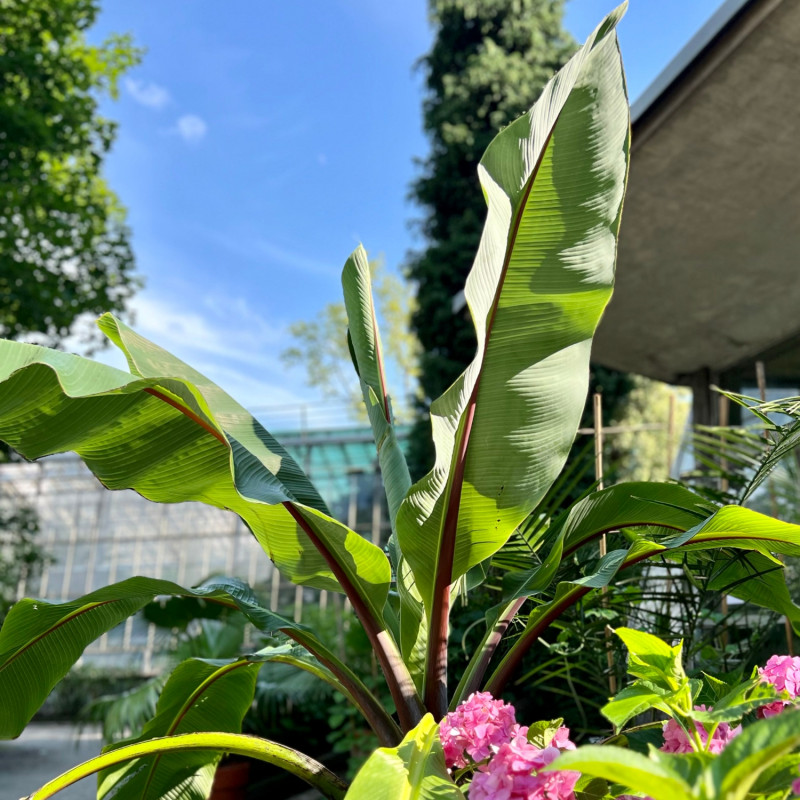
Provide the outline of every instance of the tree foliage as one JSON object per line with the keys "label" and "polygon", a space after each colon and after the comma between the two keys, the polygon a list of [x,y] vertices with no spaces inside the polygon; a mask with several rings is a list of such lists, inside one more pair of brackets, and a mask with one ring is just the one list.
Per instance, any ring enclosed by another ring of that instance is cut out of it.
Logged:
{"label": "tree foliage", "polygon": [[[307,386],[321,390],[325,397],[343,402],[353,416],[361,421],[367,421],[357,375],[353,371],[346,333],[347,327],[347,313],[343,302],[326,304],[314,319],[297,321],[288,326],[293,343],[281,353],[281,359],[286,366],[304,369]],[[404,408],[416,395],[418,387],[420,345],[410,329],[410,318],[416,306],[401,278],[386,270],[382,258],[369,261],[376,301],[376,311],[387,334],[384,350],[389,370],[393,372],[402,385],[403,400],[395,410],[401,420],[404,416]]]}
{"label": "tree foliage", "polygon": [[35,540],[39,530],[37,517],[32,509],[22,506],[0,507],[0,626],[17,598],[19,585],[36,577],[49,560]]}
{"label": "tree foliage", "polygon": [[106,94],[116,98],[119,76],[138,61],[142,52],[133,47],[130,36],[113,36],[98,46],[87,43],[86,33],[99,14],[98,0],[0,0],[0,338],[15,338],[35,332],[43,335],[44,343],[53,344],[72,331],[77,317],[87,312],[95,315],[110,309],[122,310],[138,285],[123,207],[102,175],[102,163],[115,138],[116,124],[100,114],[97,101]]}

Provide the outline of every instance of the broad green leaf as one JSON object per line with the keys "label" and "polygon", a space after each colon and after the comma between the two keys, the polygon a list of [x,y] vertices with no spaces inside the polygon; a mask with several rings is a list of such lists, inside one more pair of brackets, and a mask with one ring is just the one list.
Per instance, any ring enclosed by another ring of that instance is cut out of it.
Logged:
{"label": "broad green leaf", "polygon": [[368,798],[380,798],[384,800],[464,800],[464,795],[453,782],[447,771],[438,732],[438,726],[428,713],[415,729],[407,734],[399,746],[392,748],[380,748],[372,754],[358,772],[346,796],[347,800],[364,800]]}
{"label": "broad green leaf", "polygon": [[772,685],[755,678],[750,682],[743,683],[733,689],[715,702],[711,710],[703,711],[693,710],[689,716],[693,719],[703,723],[711,723],[732,722],[740,719],[746,714],[762,706],[781,699]]}
{"label": "broad green leaf", "polygon": [[783,797],[787,789],[800,775],[800,754],[795,753],[778,759],[762,772],[750,791],[758,796],[763,795],[768,796],[774,793],[780,793],[779,797]]}
{"label": "broad green leaf", "polygon": [[343,800],[347,785],[337,776],[320,763],[293,749],[265,739],[239,734],[213,732],[184,734],[132,744],[104,753],[69,770],[45,784],[24,800],[47,800],[63,789],[98,772],[135,759],[162,754],[196,751],[210,751],[216,753],[228,753],[266,762],[285,770],[305,781],[330,800]]}
{"label": "broad green leaf", "polygon": [[497,551],[543,496],[561,470],[575,435],[587,390],[589,352],[594,329],[611,294],[617,234],[628,164],[629,121],[623,76],[614,28],[623,11],[617,10],[589,38],[586,44],[548,85],[532,110],[500,133],[482,158],[479,175],[489,209],[483,235],[465,293],[479,339],[475,359],[464,373],[431,408],[436,457],[433,470],[412,487],[397,516],[399,543],[411,566],[429,617],[434,604],[435,586],[442,591],[470,569]]}
{"label": "broad green leaf", "polygon": [[729,505],[721,508],[706,521],[683,533],[664,538],[660,541],[665,547],[672,548],[680,547],[684,550],[705,549],[709,546],[714,547],[725,546],[795,556],[800,556],[800,526],[773,518],[752,510],[735,505]]}
{"label": "broad green leaf", "polygon": [[616,485],[593,493],[571,507],[564,518],[556,523],[564,532],[566,551],[572,552],[601,534],[617,529],[644,526],[654,526],[685,531],[707,519],[714,510],[707,501],[685,487],[675,484],[647,482],[631,482]]}
{"label": "broad green leaf", "polygon": [[336,676],[380,735],[384,732],[389,741],[396,740],[396,727],[379,703],[353,672],[323,646],[309,630],[260,606],[248,586],[234,579],[218,579],[191,590],[168,581],[138,577],[125,580],[66,603],[53,604],[37,600],[24,599],[12,607],[0,632],[0,719],[0,739],[14,738],[19,735],[56,684],[80,657],[87,645],[152,601],[156,595],[199,597],[225,603],[238,609],[262,632],[282,631],[289,634],[322,661]]}
{"label": "broad green leaf", "polygon": [[[494,694],[500,692],[524,653],[549,625],[590,590],[607,586],[619,571],[657,555],[669,557],[678,556],[683,552],[725,548],[756,551],[758,558],[766,559],[769,552],[794,553],[800,545],[800,526],[783,522],[738,506],[724,506],[707,520],[682,533],[662,538],[657,542],[650,541],[642,535],[637,536],[628,550],[611,551],[599,561],[594,572],[579,578],[559,583],[553,599],[540,605],[531,612],[524,630],[489,680],[486,688]],[[774,592],[760,590],[762,575],[755,569],[751,576],[737,575],[733,587],[721,577],[717,586],[724,584],[731,593],[783,613],[790,612],[790,618],[796,619],[799,609],[792,609],[784,588]],[[775,570],[773,579],[785,583],[783,575]],[[777,567],[780,563],[772,556],[772,563]]]}
{"label": "broad green leaf", "polygon": [[[160,696],[155,716],[144,728],[140,736],[106,747],[103,752],[161,737],[188,733],[217,731],[232,733],[240,733],[242,720],[253,700],[256,678],[262,662],[241,659],[226,663],[191,659],[180,664],[174,669]],[[166,797],[184,800],[205,800],[209,793],[220,754],[207,751],[188,751],[140,759],[101,772],[98,777],[98,797],[119,800],[161,800]]]}
{"label": "broad green leaf", "polygon": [[677,692],[668,692],[647,682],[638,681],[630,686],[624,688],[605,705],[600,709],[603,716],[611,722],[618,733],[628,721],[637,715],[653,708],[669,713],[667,702],[676,698],[678,694]]}
{"label": "broad green leaf", "polygon": [[279,569],[296,583],[341,592],[340,580],[351,585],[366,612],[379,621],[388,590],[391,569],[382,551],[324,513],[324,503],[293,459],[250,414],[204,376],[106,314],[100,321],[101,329],[125,352],[132,374],[67,354],[17,342],[0,341],[0,437],[30,459],[74,449],[108,489],[132,488],[156,502],[198,501],[239,513]]}
{"label": "broad green leaf", "polygon": [[694,800],[690,785],[676,772],[663,763],[657,763],[638,753],[619,747],[609,745],[603,746],[589,745],[580,747],[576,750],[563,753],[546,769],[551,770],[574,770],[612,782],[620,784],[634,791],[648,795],[655,800]]}
{"label": "broad green leaf", "polygon": [[529,742],[540,749],[544,749],[548,747],[560,728],[564,722],[564,718],[557,718],[559,719],[534,722],[529,727],[526,737]]}
{"label": "broad green leaf", "polygon": [[800,746],[800,712],[790,711],[776,716],[761,720],[749,726],[730,742],[710,767],[710,785],[706,793],[708,800],[744,800],[753,785],[764,771]]}

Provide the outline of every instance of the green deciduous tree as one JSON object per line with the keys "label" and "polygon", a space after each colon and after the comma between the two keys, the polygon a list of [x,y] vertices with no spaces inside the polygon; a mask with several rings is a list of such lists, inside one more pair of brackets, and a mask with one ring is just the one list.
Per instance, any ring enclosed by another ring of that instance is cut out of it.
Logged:
{"label": "green deciduous tree", "polygon": [[[313,320],[293,322],[288,329],[294,343],[280,354],[286,366],[303,368],[307,385],[321,390],[326,397],[344,402],[353,416],[361,421],[367,421],[357,376],[353,372],[346,334],[347,326],[347,313],[343,302],[329,304],[322,308]],[[404,410],[418,390],[419,358],[419,343],[410,329],[410,318],[416,306],[405,285],[398,276],[386,270],[382,258],[369,261],[375,295],[375,311],[386,333],[385,352],[389,370],[395,373],[402,383],[402,400],[395,412],[404,420]]]}
{"label": "green deciduous tree", "polygon": [[100,115],[97,102],[102,95],[116,96],[119,76],[141,58],[129,36],[113,36],[100,45],[89,45],[85,35],[99,12],[98,0],[0,0],[0,338],[16,338],[36,331],[51,345],[72,331],[76,318],[84,313],[98,314],[110,308],[121,310],[138,286],[124,210],[102,175],[102,163],[115,137],[116,124]]}

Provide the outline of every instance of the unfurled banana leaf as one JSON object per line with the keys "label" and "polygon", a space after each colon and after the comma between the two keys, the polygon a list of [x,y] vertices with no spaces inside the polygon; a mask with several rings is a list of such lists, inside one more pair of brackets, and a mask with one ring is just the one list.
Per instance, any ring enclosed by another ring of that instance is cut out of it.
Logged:
{"label": "unfurled banana leaf", "polygon": [[[254,661],[245,658],[226,663],[192,659],[183,662],[173,670],[160,696],[155,716],[143,729],[140,736],[105,747],[104,752],[166,736],[200,732],[240,733],[243,718],[253,700],[257,675],[263,661]],[[205,800],[210,791],[217,763],[222,754],[211,751],[185,751],[139,759],[105,770],[98,775],[98,800],[160,800],[166,797],[179,797],[183,800]]]}
{"label": "unfurled banana leaf", "polygon": [[312,632],[259,606],[249,587],[234,579],[218,579],[196,589],[186,589],[168,581],[143,578],[132,578],[96,591],[68,603],[54,604],[25,598],[11,608],[0,633],[0,739],[14,738],[19,735],[59,680],[64,677],[90,643],[153,600],[158,595],[200,597],[229,605],[239,610],[262,632],[282,631],[292,636],[331,670],[341,685],[341,690],[353,698],[382,741],[395,742],[399,738],[396,726],[379,702],[352,671],[319,642]]}
{"label": "unfurled banana leaf", "polygon": [[411,489],[398,514],[398,536],[430,619],[426,698],[428,708],[442,714],[446,707],[445,647],[450,584],[498,550],[544,495],[561,470],[574,438],[587,393],[589,356],[593,334],[612,289],[617,236],[628,165],[629,118],[624,79],[614,30],[623,8],[608,17],[561,72],[550,82],[531,112],[501,131],[482,158],[479,174],[489,210],[476,260],[466,286],[466,297],[476,328],[478,343],[475,361],[431,409],[436,456],[434,469]]}
{"label": "unfurled banana leaf", "polygon": [[343,295],[348,318],[348,335],[352,353],[374,437],[388,503],[391,525],[394,532],[397,512],[411,482],[405,458],[396,436],[389,392],[384,369],[384,360],[372,296],[370,270],[367,253],[360,245],[351,255],[345,264],[342,275]]}
{"label": "unfurled banana leaf", "polygon": [[[504,599],[498,606],[488,612],[486,632],[464,672],[455,694],[450,703],[451,707],[477,689],[492,656],[506,629],[526,598],[543,593],[551,584],[566,557],[606,532],[618,529],[648,527],[685,531],[706,520],[712,509],[705,499],[678,485],[646,482],[630,482],[594,492],[580,500],[552,524],[549,530],[540,534],[540,539],[548,543],[547,556],[538,564],[530,569],[507,572],[503,579]],[[620,562],[611,560],[605,566],[609,581]]]}
{"label": "unfurled banana leaf", "polygon": [[396,534],[396,515],[411,484],[407,464],[396,435],[391,410],[391,402],[384,372],[384,362],[372,295],[369,263],[364,247],[359,247],[351,255],[345,265],[342,275],[344,299],[348,317],[348,338],[372,429],[387,497],[392,533],[388,551],[394,567],[399,598],[399,625],[398,636],[404,660],[418,689],[422,688],[427,629],[422,602],[406,559],[397,545]]}
{"label": "unfurled banana leaf", "polygon": [[686,488],[677,484],[649,482],[631,482],[616,485],[593,493],[571,507],[563,519],[557,522],[558,529],[564,531],[566,553],[570,553],[604,533],[618,529],[649,526],[686,531],[707,520],[717,510],[706,499]]}
{"label": "unfurled banana leaf", "polygon": [[365,800],[369,798],[380,798],[384,800],[464,800],[464,795],[453,782],[446,768],[442,746],[439,739],[438,726],[431,715],[427,713],[415,729],[409,732],[396,748],[380,748],[372,753],[357,774],[346,796],[346,800]]}

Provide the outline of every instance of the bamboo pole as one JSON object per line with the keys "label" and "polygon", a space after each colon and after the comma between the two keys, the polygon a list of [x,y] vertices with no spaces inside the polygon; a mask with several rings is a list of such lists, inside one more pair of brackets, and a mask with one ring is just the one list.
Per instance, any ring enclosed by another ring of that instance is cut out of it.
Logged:
{"label": "bamboo pole", "polygon": [[[765,366],[763,361],[759,360],[755,362],[756,377],[761,401],[766,403],[766,383]],[[789,618],[785,617],[784,623],[788,654],[794,657],[793,632]],[[774,517],[778,518],[778,506],[774,488],[768,477],[767,483],[770,499],[772,513]],[[771,443],[771,438],[768,431],[764,431],[765,438]],[[784,561],[783,557],[779,556],[780,560]]]}
{"label": "bamboo pole", "polygon": [[[723,663],[727,664],[726,657],[727,647],[729,640],[728,625],[727,620],[729,611],[728,602],[728,596],[723,594],[721,600],[721,612],[723,620],[723,626],[721,634],[721,641],[723,649]],[[724,448],[725,438],[722,432],[720,436],[721,447],[720,464],[720,491],[727,493],[729,489],[729,482],[724,473],[727,471],[727,461],[724,454]],[[718,408],[719,424],[721,428],[726,428],[729,423],[729,398],[721,393],[718,398]]]}
{"label": "bamboo pole", "polygon": [[674,391],[670,391],[669,398],[667,429],[667,443],[666,447],[667,467],[667,480],[671,477],[673,469],[674,455],[675,423],[675,413],[676,399]]}
{"label": "bamboo pole", "polygon": [[[593,397],[593,406],[595,446],[595,478],[599,490],[603,490],[603,436],[602,413],[602,393],[596,392]],[[609,673],[608,681],[610,694],[615,695],[617,691],[617,683],[614,668],[614,661],[610,638],[611,632],[607,624],[605,629],[607,662]],[[599,547],[601,559],[607,554],[607,543],[605,532],[601,538]],[[607,585],[601,589],[602,595],[601,601],[603,606],[607,606]]]}

